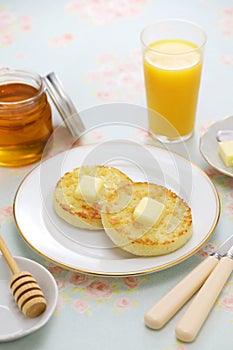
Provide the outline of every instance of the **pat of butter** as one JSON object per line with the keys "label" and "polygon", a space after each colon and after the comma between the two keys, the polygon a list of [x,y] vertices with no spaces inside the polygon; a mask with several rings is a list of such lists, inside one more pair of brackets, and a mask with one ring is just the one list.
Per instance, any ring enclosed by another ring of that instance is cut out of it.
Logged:
{"label": "pat of butter", "polygon": [[156,200],[148,197],[143,197],[135,209],[133,215],[135,220],[138,222],[147,226],[151,226],[158,222],[164,209],[164,205]]}
{"label": "pat of butter", "polygon": [[226,141],[222,142],[219,142],[218,145],[218,152],[225,165],[228,167],[233,166],[233,141]]}
{"label": "pat of butter", "polygon": [[74,196],[77,198],[81,196],[85,201],[90,202],[88,201],[93,202],[99,199],[99,194],[100,194],[104,186],[104,182],[101,178],[89,176],[87,175],[83,175],[80,180],[80,181],[75,190]]}

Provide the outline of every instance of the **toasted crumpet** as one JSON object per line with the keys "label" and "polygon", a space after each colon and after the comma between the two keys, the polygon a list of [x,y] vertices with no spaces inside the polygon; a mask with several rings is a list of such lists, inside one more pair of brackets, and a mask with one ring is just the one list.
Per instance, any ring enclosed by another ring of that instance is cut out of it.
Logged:
{"label": "toasted crumpet", "polygon": [[[86,166],[84,167],[76,168],[72,171],[67,173],[60,179],[55,188],[54,195],[54,207],[57,214],[63,219],[70,224],[77,227],[94,230],[103,229],[103,227],[100,212],[103,206],[111,202],[113,207],[115,201],[118,197],[120,187],[127,184],[131,185],[132,183],[131,179],[126,175],[116,168],[105,166]],[[83,175],[86,175],[99,178],[104,181],[104,188],[97,201],[90,203],[84,200],[81,194],[77,198],[76,189],[80,180]]]}
{"label": "toasted crumpet", "polygon": [[[110,239],[114,242],[115,245],[133,254],[141,256],[153,256],[166,254],[174,251],[183,246],[190,238],[192,234],[192,219],[191,210],[187,204],[176,194],[170,190],[160,185],[140,182],[132,184],[129,192],[129,186],[121,187],[122,195],[118,198],[129,197],[128,205],[121,210],[115,210],[111,203],[107,203],[104,211],[101,212],[102,222],[105,230]],[[160,219],[149,227],[144,224],[140,223],[134,219],[134,210],[143,197],[149,197],[164,204],[164,208]]]}

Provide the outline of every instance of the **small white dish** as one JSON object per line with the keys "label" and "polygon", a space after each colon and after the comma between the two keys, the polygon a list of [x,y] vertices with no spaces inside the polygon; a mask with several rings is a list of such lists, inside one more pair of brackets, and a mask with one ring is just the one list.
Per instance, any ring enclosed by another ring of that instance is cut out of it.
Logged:
{"label": "small white dish", "polygon": [[[22,182],[17,192],[14,202],[14,215],[16,224],[20,233],[26,242],[39,254],[66,268],[85,273],[108,276],[120,276],[144,274],[164,269],[174,265],[184,260],[196,252],[211,236],[218,222],[220,210],[219,198],[216,189],[206,174],[199,168],[181,156],[161,148],[128,142],[107,142],[102,144],[81,146],[59,154],[43,162],[32,171]],[[124,251],[113,244],[103,230],[95,231],[80,229],[70,225],[55,214],[53,203],[53,195],[56,184],[63,174],[77,167],[96,164],[113,166],[124,172],[134,181],[142,181],[153,182],[167,187],[174,191],[190,205],[193,218],[193,234],[191,239],[182,247],[176,251],[166,255],[150,257],[138,257]]]}
{"label": "small white dish", "polygon": [[231,177],[233,177],[233,167],[226,167],[224,163],[220,157],[218,153],[218,142],[216,137],[217,135],[217,131],[220,130],[228,130],[233,129],[233,116],[229,116],[222,120],[220,120],[211,125],[205,133],[201,136],[200,141],[200,151],[202,155],[209,164],[210,165],[217,170],[222,173]]}
{"label": "small white dish", "polygon": [[17,264],[21,270],[29,271],[37,281],[41,288],[46,298],[47,308],[40,316],[33,318],[26,318],[18,307],[12,295],[9,284],[9,281],[11,277],[11,273],[2,255],[0,255],[0,288],[1,292],[0,305],[0,317],[1,321],[0,334],[0,342],[12,341],[25,336],[37,330],[46,324],[54,312],[57,303],[58,293],[58,289],[55,280],[49,271],[38,263],[23,257],[15,257]]}

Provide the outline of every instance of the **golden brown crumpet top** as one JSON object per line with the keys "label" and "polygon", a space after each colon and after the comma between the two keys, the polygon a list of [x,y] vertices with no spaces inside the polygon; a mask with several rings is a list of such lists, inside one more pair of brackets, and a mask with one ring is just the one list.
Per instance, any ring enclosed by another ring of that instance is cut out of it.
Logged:
{"label": "golden brown crumpet top", "polygon": [[[77,227],[88,229],[103,229],[103,227],[100,212],[106,204],[111,202],[113,207],[115,202],[119,195],[119,189],[126,184],[133,184],[130,178],[119,170],[115,168],[106,166],[83,166],[85,167],[76,168],[72,171],[68,172],[60,179],[55,188],[54,195],[54,207],[57,214],[68,223]],[[81,194],[77,196],[77,187],[83,176],[89,176],[104,180],[103,190],[100,194],[99,199],[93,202],[87,202]]]}
{"label": "golden brown crumpet top", "polygon": [[[127,206],[120,210],[114,210],[110,202],[106,205],[105,211],[101,212],[103,226],[110,239],[119,247],[136,255],[143,256],[153,256],[166,254],[174,251],[183,246],[190,238],[192,234],[192,219],[191,210],[187,204],[176,194],[170,190],[162,186],[156,184],[142,183],[133,183],[130,193],[127,193],[130,186],[121,187],[121,191],[125,192],[125,196],[130,196],[131,198]],[[139,222],[134,217],[134,212],[139,203],[144,197],[148,197],[160,202],[165,206],[159,220],[153,224],[149,226]],[[119,198],[124,197],[122,194]]]}

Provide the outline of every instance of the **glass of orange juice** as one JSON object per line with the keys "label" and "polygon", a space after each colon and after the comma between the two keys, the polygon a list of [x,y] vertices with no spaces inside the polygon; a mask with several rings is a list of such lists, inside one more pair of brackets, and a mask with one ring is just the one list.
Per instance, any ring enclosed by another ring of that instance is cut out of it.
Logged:
{"label": "glass of orange juice", "polygon": [[196,112],[203,60],[203,54],[206,41],[206,35],[204,29],[197,24],[186,20],[176,19],[164,19],[147,26],[141,33],[141,40],[143,48],[143,56],[144,76],[148,110],[148,117],[149,129],[155,138],[163,142],[179,142],[187,140],[192,136],[195,125]]}

